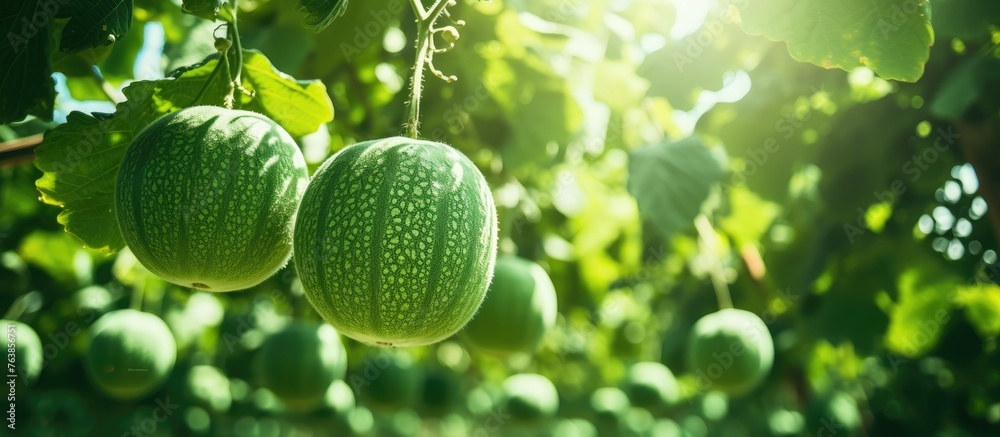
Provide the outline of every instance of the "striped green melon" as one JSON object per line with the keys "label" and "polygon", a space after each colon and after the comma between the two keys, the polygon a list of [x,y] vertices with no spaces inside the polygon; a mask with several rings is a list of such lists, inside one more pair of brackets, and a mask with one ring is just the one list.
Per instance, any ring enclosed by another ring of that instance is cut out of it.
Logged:
{"label": "striped green melon", "polygon": [[308,182],[308,175],[302,154],[287,132],[265,116],[251,112],[199,105],[160,117],[138,134],[126,152],[117,177],[116,196],[116,215],[126,243],[143,266],[167,281],[184,286],[213,291],[243,290],[258,284],[284,266],[290,256],[295,210]]}
{"label": "striped green melon", "polygon": [[497,259],[492,282],[488,289],[486,297],[479,311],[463,330],[464,336],[475,346],[488,351],[502,354],[522,351],[532,352],[554,324],[557,313],[557,299],[554,286],[544,269],[532,261],[514,256],[502,256]]}
{"label": "striped green melon", "polygon": [[85,359],[85,367],[92,383],[102,392],[110,397],[122,400],[132,400],[144,397],[156,390],[168,377],[175,363],[177,351],[175,339],[167,326],[158,316],[130,309],[111,311],[98,319],[90,328],[90,340]]}
{"label": "striped green melon", "polygon": [[323,323],[296,321],[266,339],[255,357],[255,370],[259,383],[273,392],[291,409],[299,411],[310,411],[320,406],[325,399],[327,391],[332,382],[345,376],[347,364],[347,354],[338,334],[330,325]]}
{"label": "striped green melon", "polygon": [[415,346],[439,342],[461,329],[479,308],[494,270],[497,232],[495,203],[483,175],[467,157],[449,146],[440,143],[397,137],[365,142],[345,148],[327,160],[315,174],[305,194],[297,216],[294,243],[295,263],[310,304],[340,333],[365,343],[384,346]]}

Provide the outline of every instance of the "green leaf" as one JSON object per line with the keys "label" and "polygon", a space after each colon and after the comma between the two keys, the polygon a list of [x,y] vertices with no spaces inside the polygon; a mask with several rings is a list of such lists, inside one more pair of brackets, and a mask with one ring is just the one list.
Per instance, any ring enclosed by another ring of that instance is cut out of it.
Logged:
{"label": "green leaf", "polygon": [[308,15],[302,22],[303,27],[305,27],[316,32],[320,32],[330,25],[335,19],[343,15],[347,9],[348,5],[348,0],[299,0],[299,9],[305,11]]}
{"label": "green leaf", "polygon": [[993,338],[1000,335],[1000,287],[995,284],[981,284],[976,286],[969,287],[958,291],[955,298],[955,303],[965,308],[966,317],[975,329],[984,337]]}
{"label": "green leaf", "polygon": [[182,10],[186,13],[210,20],[214,22],[222,4],[222,0],[183,0],[182,5]]}
{"label": "green leaf", "polygon": [[[724,73],[743,68],[742,50],[768,43],[760,38],[755,38],[751,41],[735,26],[712,23],[698,31],[677,41],[671,41],[664,47],[649,54],[638,69],[638,75],[649,80],[651,84],[648,94],[665,97],[674,108],[686,111],[693,109],[696,101],[702,91],[719,91],[724,85]],[[598,85],[611,88],[608,84],[613,82],[603,82]],[[712,35],[706,45],[706,35]]]}
{"label": "green leaf", "polygon": [[51,19],[47,20],[41,28],[32,23],[36,12],[47,14],[40,6],[40,0],[13,0],[13,4],[5,3],[4,12],[0,13],[0,27],[4,40],[0,47],[0,92],[0,125],[21,120],[31,114],[51,121],[55,95],[54,82],[51,78],[51,68],[49,60]]}
{"label": "green leaf", "polygon": [[934,37],[930,22],[930,13],[928,0],[859,0],[825,1],[771,0],[746,0],[745,5],[739,9],[743,27],[749,34],[761,34],[773,40],[785,41],[792,57],[799,61],[812,63],[827,68],[839,68],[850,71],[859,66],[867,66],[883,78],[911,82],[918,80],[922,75]]}
{"label": "green leaf", "polygon": [[[49,131],[36,151],[35,166],[45,173],[36,183],[44,202],[63,207],[57,219],[69,232],[82,240],[87,247],[105,252],[115,252],[125,245],[113,213],[114,189],[118,169],[125,151],[135,135],[158,117],[185,107],[203,104],[222,104],[227,87],[221,74],[213,74],[218,61],[217,54],[200,64],[176,71],[167,79],[134,82],[122,91],[128,100],[119,105],[113,115],[73,112],[67,118],[67,122]],[[298,81],[273,69],[262,53],[244,51],[243,87],[256,92],[253,97],[237,92],[237,107],[262,113],[280,124],[294,136],[302,136],[313,132],[332,119],[332,107],[323,84],[318,81]],[[196,100],[203,87],[206,92]]]}
{"label": "green leaf", "polygon": [[942,86],[936,93],[931,102],[930,110],[936,116],[944,119],[953,120],[962,119],[968,109],[980,99],[990,82],[1000,79],[1000,59],[989,57],[975,56],[966,60],[950,71]]}
{"label": "green leaf", "polygon": [[27,262],[43,270],[60,283],[70,289],[75,289],[88,284],[91,280],[93,260],[89,254],[71,237],[61,232],[51,232],[36,230],[26,236],[17,249],[18,255]]}
{"label": "green leaf", "polygon": [[894,353],[911,358],[920,356],[928,352],[936,346],[943,333],[950,316],[952,305],[952,295],[960,281],[942,270],[938,264],[928,264],[904,271],[899,277],[897,282],[898,296],[897,302],[889,310],[890,322],[884,341],[886,347]]}
{"label": "green leaf", "polygon": [[695,136],[677,142],[656,144],[636,151],[631,154],[629,167],[628,190],[636,199],[642,217],[650,222],[666,237],[690,227],[695,217],[699,214],[702,204],[709,194],[711,187],[722,179],[723,171],[719,161]]}
{"label": "green leaf", "polygon": [[243,61],[243,87],[256,93],[256,97],[241,95],[239,102],[240,108],[265,114],[286,129],[292,136],[299,137],[315,132],[320,126],[333,120],[333,106],[324,84],[320,80],[299,81],[290,76],[275,69],[266,56],[255,50],[244,50]]}
{"label": "green leaf", "polygon": [[133,5],[132,0],[71,0],[67,6],[71,18],[64,29],[60,41],[59,50],[63,52],[72,53],[99,46],[107,46],[126,36],[131,26]]}

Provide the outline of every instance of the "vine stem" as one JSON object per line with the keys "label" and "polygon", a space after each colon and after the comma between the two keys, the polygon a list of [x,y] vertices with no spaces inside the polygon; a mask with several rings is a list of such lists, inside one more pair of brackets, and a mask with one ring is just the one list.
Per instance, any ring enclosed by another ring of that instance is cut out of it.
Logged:
{"label": "vine stem", "polygon": [[108,83],[97,67],[92,65],[90,69],[91,77],[102,90],[109,100],[116,105],[125,101],[124,96]]}
{"label": "vine stem", "polygon": [[420,0],[410,0],[417,19],[417,26],[416,55],[413,75],[411,81],[411,93],[409,103],[408,119],[405,130],[407,136],[414,139],[418,138],[421,96],[423,91],[423,74],[430,56],[432,32],[432,26],[443,13],[451,0],[436,0],[429,10],[425,10]]}
{"label": "vine stem", "polygon": [[719,308],[722,309],[733,308],[733,303],[731,295],[725,275],[722,263],[717,250],[717,234],[708,219],[704,214],[700,214],[695,220],[695,226],[698,232],[701,244],[703,249],[712,259],[712,266],[710,271],[710,275],[716,295]]}

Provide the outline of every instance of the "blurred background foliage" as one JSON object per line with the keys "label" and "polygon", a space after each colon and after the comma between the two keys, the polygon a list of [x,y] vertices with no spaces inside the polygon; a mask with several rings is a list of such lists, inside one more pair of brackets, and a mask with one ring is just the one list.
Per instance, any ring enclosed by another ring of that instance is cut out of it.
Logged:
{"label": "blurred background foliage", "polygon": [[[477,163],[493,188],[501,218],[501,251],[535,260],[549,272],[558,293],[558,323],[534,355],[499,358],[469,348],[459,339],[403,351],[393,377],[368,378],[381,352],[347,340],[348,378],[331,386],[324,408],[307,414],[290,411],[255,381],[249,365],[264,339],[293,319],[319,320],[304,298],[292,264],[253,290],[224,294],[196,292],[165,283],[144,270],[127,251],[110,256],[87,250],[56,221],[58,208],[40,203],[34,183],[42,174],[24,158],[5,159],[0,170],[0,307],[20,309],[45,344],[45,366],[36,384],[18,393],[18,428],[28,435],[122,435],[144,422],[165,399],[178,407],[146,435],[582,435],[590,422],[607,435],[996,435],[1000,427],[1000,289],[996,284],[1000,189],[1000,68],[1000,14],[992,1],[933,0],[933,45],[919,81],[889,81],[868,68],[828,69],[792,59],[797,48],[745,33],[729,2],[648,0],[459,0],[451,15],[467,22],[453,51],[436,56],[436,66],[458,82],[426,81],[421,135],[453,145]],[[355,142],[399,134],[404,121],[415,30],[410,6],[401,0],[354,1],[332,26],[316,34],[299,25],[304,16],[291,1],[243,0],[240,27],[245,47],[262,51],[281,72],[326,83],[337,116],[324,129],[298,139],[312,171],[332,153]],[[179,5],[167,0],[135,0],[131,30],[103,52],[53,58],[57,93],[53,122],[34,119],[0,126],[0,142],[31,136],[63,121],[72,110],[112,112],[113,106],[86,67],[93,61],[116,90],[135,80],[149,80],[213,54],[213,22],[182,13]],[[124,307],[140,291],[143,310],[161,315],[178,339],[178,363],[162,390],[141,401],[120,404],[92,389],[82,367],[87,325],[104,312]],[[736,307],[756,313],[767,323],[775,341],[776,364],[763,385],[740,399],[699,390],[695,370],[685,368],[684,345],[694,321],[717,308],[711,276],[728,284]],[[683,400],[668,410],[619,410],[610,429],[590,401],[596,389],[619,385],[630,364],[661,361],[680,377]],[[505,377],[519,372],[544,374],[558,388],[559,411],[541,428],[514,422],[496,402]],[[857,430],[834,426],[845,409],[859,411]],[[222,400],[192,395],[188,386],[207,387]],[[710,224],[706,233],[694,227],[695,216]]]}

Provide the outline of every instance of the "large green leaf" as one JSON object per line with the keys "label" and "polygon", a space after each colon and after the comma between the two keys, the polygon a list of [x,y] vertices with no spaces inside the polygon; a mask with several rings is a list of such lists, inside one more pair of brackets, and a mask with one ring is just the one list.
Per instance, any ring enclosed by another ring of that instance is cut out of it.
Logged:
{"label": "large green leaf", "polygon": [[912,82],[921,78],[929,53],[929,47],[935,41],[931,24],[928,0],[821,0],[809,1],[787,0],[747,0],[739,10],[743,27],[749,34],[761,34],[771,39],[786,42],[791,56],[797,60],[811,63],[827,68],[841,68],[848,71],[860,66],[868,66],[883,78]]}
{"label": "large green leaf", "polygon": [[10,0],[12,4],[6,1],[0,16],[0,31],[3,35],[4,43],[0,45],[0,125],[21,120],[30,114],[46,119],[51,119],[55,94],[49,61],[51,17],[40,27],[34,25],[32,19],[39,7],[39,0]]}
{"label": "large green leaf", "polygon": [[666,142],[650,146],[633,152],[630,157],[628,184],[628,190],[636,198],[641,216],[652,224],[666,237],[690,227],[701,209],[701,205],[708,196],[712,186],[722,178],[723,171],[719,161],[695,136],[676,142]]}
{"label": "large green leaf", "polygon": [[72,53],[94,47],[110,45],[127,34],[131,26],[133,5],[132,0],[71,0],[66,6],[69,11],[70,20],[63,29],[59,47],[60,51]]}
{"label": "large green leaf", "polygon": [[[163,80],[134,82],[123,90],[127,101],[119,105],[113,115],[73,112],[67,118],[67,122],[49,131],[36,151],[35,165],[45,173],[36,183],[44,202],[63,207],[58,219],[68,231],[83,240],[87,247],[106,252],[113,252],[123,248],[124,242],[113,214],[114,187],[119,165],[127,147],[136,134],[158,117],[185,107],[203,104],[221,105],[227,87],[221,74],[212,74],[219,56],[213,56],[201,64],[180,70]],[[313,132],[332,119],[332,105],[327,96],[325,86],[317,81],[298,81],[273,69],[265,57],[257,52],[245,51],[243,86],[256,94],[252,97],[238,92],[237,108],[260,112],[274,120],[295,136],[302,136]],[[206,92],[196,99],[204,87]]]}

